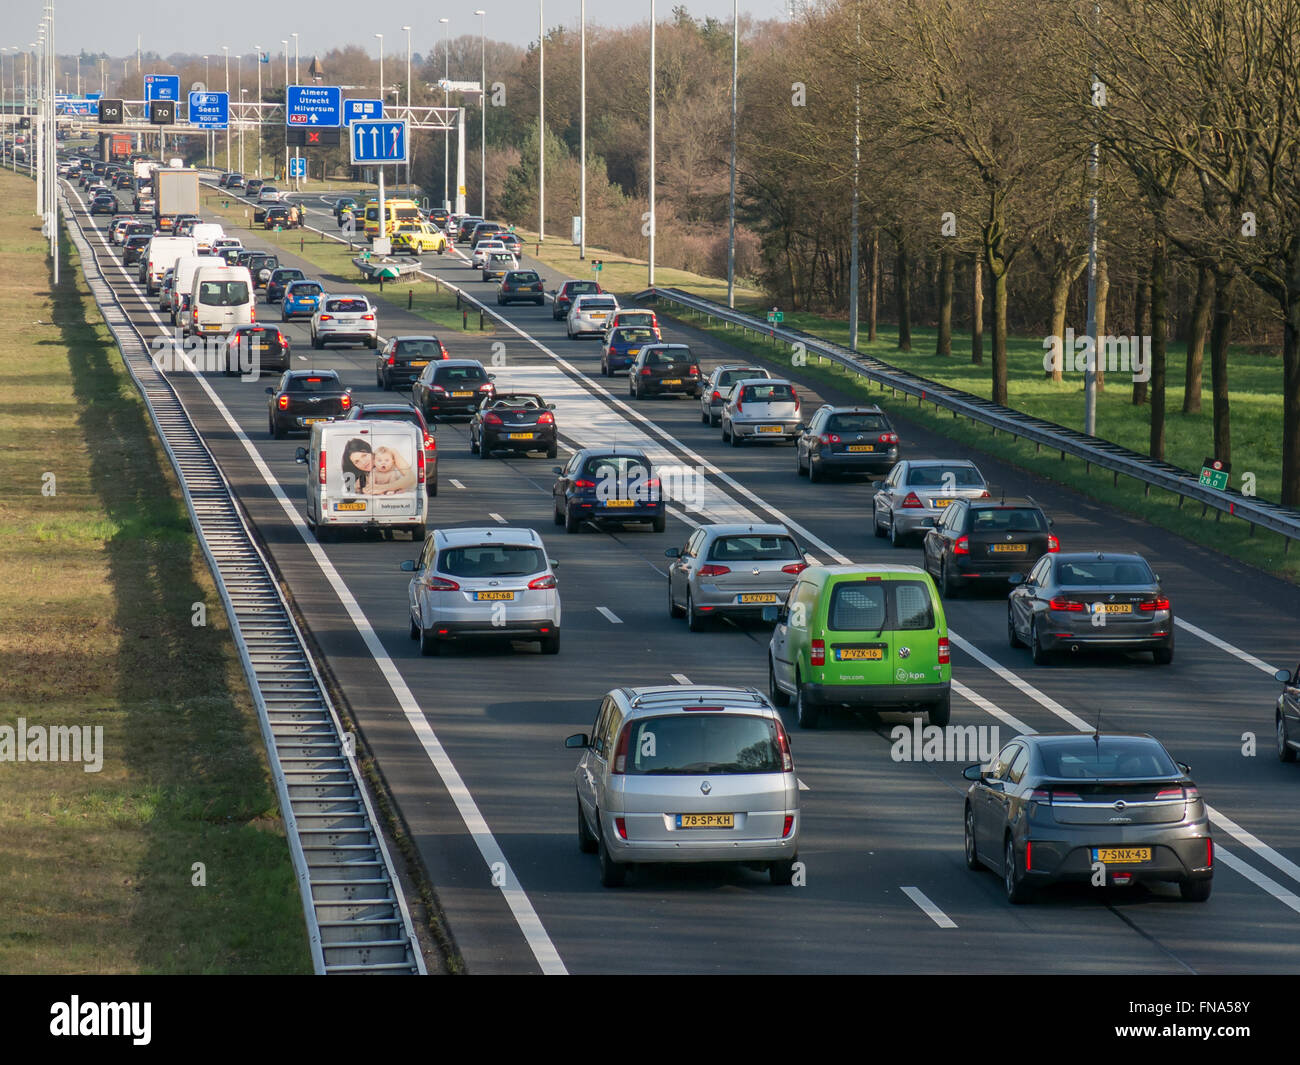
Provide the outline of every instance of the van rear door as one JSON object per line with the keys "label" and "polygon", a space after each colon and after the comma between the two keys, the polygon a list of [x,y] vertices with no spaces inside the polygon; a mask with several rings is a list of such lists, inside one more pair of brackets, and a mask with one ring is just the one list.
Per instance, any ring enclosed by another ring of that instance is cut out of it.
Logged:
{"label": "van rear door", "polygon": [[880,578],[851,575],[833,581],[826,597],[824,683],[832,692],[835,685],[891,685],[894,665],[894,633],[890,632],[889,585]]}
{"label": "van rear door", "polygon": [[359,419],[334,423],[321,428],[321,439],[325,457],[326,482],[322,510],[325,520],[338,523],[391,524],[405,525],[420,522],[424,487],[420,480],[423,457],[423,439],[417,427],[408,423]]}

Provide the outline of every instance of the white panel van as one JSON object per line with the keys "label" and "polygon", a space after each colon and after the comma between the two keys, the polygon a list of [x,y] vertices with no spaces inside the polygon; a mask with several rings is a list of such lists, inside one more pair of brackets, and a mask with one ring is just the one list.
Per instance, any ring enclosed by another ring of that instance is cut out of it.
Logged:
{"label": "white panel van", "polygon": [[199,335],[225,335],[236,326],[253,324],[255,320],[255,294],[250,273],[246,267],[223,264],[199,267],[194,274],[187,310],[182,322],[183,332]]}

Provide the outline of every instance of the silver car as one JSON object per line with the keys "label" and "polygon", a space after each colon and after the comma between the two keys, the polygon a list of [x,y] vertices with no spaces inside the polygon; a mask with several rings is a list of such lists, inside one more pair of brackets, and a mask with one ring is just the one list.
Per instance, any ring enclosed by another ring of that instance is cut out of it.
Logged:
{"label": "silver car", "polygon": [[622,885],[629,866],[637,863],[730,862],[766,868],[773,883],[789,885],[797,872],[797,848],[800,829],[799,793],[788,737],[778,712],[757,689],[686,685],[617,689],[604,696],[590,736],[585,733],[568,736],[564,746],[583,752],[575,772],[578,844],[582,852],[599,854],[601,883],[608,888]]}
{"label": "silver car", "polygon": [[782,524],[714,524],[695,528],[682,548],[665,550],[665,555],[673,560],[668,573],[669,615],[674,618],[686,617],[691,631],[700,631],[709,619],[723,615],[752,615],[774,610],[785,601],[798,574],[809,564],[790,531]]}
{"label": "silver car", "polygon": [[746,379],[771,378],[771,373],[763,368],[730,363],[715,367],[706,382],[700,398],[702,423],[716,427],[720,423],[721,410],[726,398],[735,382]]}
{"label": "silver car", "polygon": [[410,637],[418,640],[423,655],[438,655],[446,642],[461,639],[498,639],[540,642],[542,654],[557,654],[560,647],[561,606],[554,569],[557,564],[547,556],[541,537],[532,529],[495,527],[436,529],[426,538],[419,560],[402,562],[401,569],[414,574],[408,585]]}
{"label": "silver car", "polygon": [[579,295],[574,299],[567,318],[566,331],[570,339],[587,335],[603,336],[606,322],[620,308],[617,299],[609,293]]}
{"label": "silver car", "polygon": [[876,491],[873,501],[873,526],[877,536],[888,536],[893,546],[901,546],[908,538],[923,534],[925,530],[935,524],[952,501],[960,498],[973,499],[990,497],[988,484],[974,463],[967,460],[934,460],[903,460],[894,465],[884,480],[872,482]]}
{"label": "silver car", "polygon": [[750,440],[776,440],[792,442],[798,437],[800,422],[800,401],[794,383],[783,379],[750,379],[735,381],[720,412],[721,440],[737,447]]}
{"label": "silver car", "polygon": [[328,343],[364,344],[373,349],[377,347],[377,317],[374,308],[364,295],[321,294],[311,321],[311,339],[313,348],[320,350]]}

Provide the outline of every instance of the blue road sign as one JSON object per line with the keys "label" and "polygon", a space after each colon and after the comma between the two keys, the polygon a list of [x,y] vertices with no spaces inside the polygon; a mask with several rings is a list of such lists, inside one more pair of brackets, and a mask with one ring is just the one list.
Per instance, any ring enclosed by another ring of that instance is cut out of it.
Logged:
{"label": "blue road sign", "polygon": [[307,161],[306,157],[299,156],[289,159],[289,177],[306,177]]}
{"label": "blue road sign", "polygon": [[55,114],[63,116],[96,116],[98,112],[98,100],[94,100],[74,98],[56,98],[55,105]]}
{"label": "blue road sign", "polygon": [[348,99],[343,101],[344,105],[344,124],[350,124],[358,119],[367,120],[377,120],[383,118],[383,101],[376,99]]}
{"label": "blue road sign", "polygon": [[97,100],[102,97],[102,92],[86,92],[85,97],[90,100]]}
{"label": "blue road sign", "polygon": [[381,120],[377,121],[355,121],[350,128],[351,160],[354,165],[370,163],[406,163],[408,147],[407,124],[406,120]]}
{"label": "blue road sign", "polygon": [[188,114],[190,124],[203,129],[227,129],[229,122],[229,95],[224,92],[190,92],[188,99]]}
{"label": "blue road sign", "polygon": [[341,91],[340,87],[316,86],[289,86],[287,94],[286,125],[297,126],[302,125],[336,127],[341,126],[341,112],[342,108]]}
{"label": "blue road sign", "polygon": [[166,100],[179,101],[180,79],[178,75],[144,75],[145,101],[160,100]]}

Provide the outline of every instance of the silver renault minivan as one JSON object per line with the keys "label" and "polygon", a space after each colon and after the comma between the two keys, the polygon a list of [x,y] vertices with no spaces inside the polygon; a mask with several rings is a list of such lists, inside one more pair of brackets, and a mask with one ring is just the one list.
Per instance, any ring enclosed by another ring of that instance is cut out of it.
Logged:
{"label": "silver renault minivan", "polygon": [[599,855],[601,882],[606,887],[620,886],[632,864],[680,862],[711,863],[733,862],[768,871],[772,883],[789,885],[796,876],[800,823],[798,786],[788,736],[777,711],[758,689],[698,685],[614,689],[603,698],[592,732],[568,736],[564,746],[583,752],[575,772],[579,850]]}

